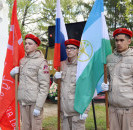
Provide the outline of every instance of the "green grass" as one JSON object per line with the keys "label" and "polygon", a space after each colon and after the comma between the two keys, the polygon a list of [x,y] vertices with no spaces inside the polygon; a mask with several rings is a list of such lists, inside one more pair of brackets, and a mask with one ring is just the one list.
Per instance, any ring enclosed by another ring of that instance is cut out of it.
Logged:
{"label": "green grass", "polygon": [[[105,104],[95,104],[95,112],[96,116],[97,130],[106,130],[106,115]],[[43,120],[43,129],[46,130],[57,130],[57,116],[53,116],[45,118],[45,120]],[[90,111],[88,117],[86,121],[85,127],[86,125],[86,130],[95,130],[93,115],[92,107],[91,106]]]}
{"label": "green grass", "polygon": [[43,125],[43,129],[46,130],[57,130],[57,116],[50,116],[52,117],[48,117],[43,120],[43,124],[41,125]]}
{"label": "green grass", "polygon": [[[97,129],[100,130],[106,130],[106,115],[105,104],[95,104],[95,111],[96,117]],[[86,121],[86,125],[84,126],[86,126],[86,130],[95,130],[94,121],[92,107],[91,107],[88,117]]]}

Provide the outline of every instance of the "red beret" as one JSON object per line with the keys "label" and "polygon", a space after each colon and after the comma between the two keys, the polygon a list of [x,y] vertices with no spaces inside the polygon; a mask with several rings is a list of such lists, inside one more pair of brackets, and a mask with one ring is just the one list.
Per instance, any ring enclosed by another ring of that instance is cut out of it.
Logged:
{"label": "red beret", "polygon": [[35,41],[35,43],[39,46],[41,42],[39,38],[32,34],[28,34],[25,36],[25,40],[28,39],[33,39],[31,40]]}
{"label": "red beret", "polygon": [[131,38],[132,36],[132,31],[129,30],[125,28],[120,28],[116,29],[113,33],[113,36],[114,38],[116,34],[126,34],[130,36]]}
{"label": "red beret", "polygon": [[70,45],[74,45],[78,47],[79,47],[80,43],[80,41],[73,39],[69,39],[65,41],[65,46]]}

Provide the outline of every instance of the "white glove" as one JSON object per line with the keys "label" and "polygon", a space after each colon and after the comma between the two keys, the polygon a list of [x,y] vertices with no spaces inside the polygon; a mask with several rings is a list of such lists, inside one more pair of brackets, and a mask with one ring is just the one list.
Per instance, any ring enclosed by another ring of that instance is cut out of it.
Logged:
{"label": "white glove", "polygon": [[61,77],[61,72],[56,72],[54,76],[56,79],[60,79]]}
{"label": "white glove", "polygon": [[33,114],[35,116],[39,116],[40,115],[40,111],[36,109],[34,109]]}
{"label": "white glove", "polygon": [[10,75],[14,78],[16,73],[17,75],[19,72],[19,67],[17,66],[15,67],[10,71]]}
{"label": "white glove", "polygon": [[107,84],[103,82],[101,86],[103,91],[108,91],[109,89],[109,82],[107,82]]}
{"label": "white glove", "polygon": [[88,114],[82,113],[84,114],[80,114],[80,120],[86,120],[86,119],[88,116]]}

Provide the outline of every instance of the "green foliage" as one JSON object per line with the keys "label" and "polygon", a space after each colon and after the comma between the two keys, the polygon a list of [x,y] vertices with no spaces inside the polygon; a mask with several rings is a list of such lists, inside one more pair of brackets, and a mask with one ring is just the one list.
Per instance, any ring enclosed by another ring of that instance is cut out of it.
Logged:
{"label": "green foliage", "polygon": [[[20,26],[21,31],[23,38],[27,33],[31,32],[32,33],[34,32],[34,34],[38,35],[36,31],[34,31],[36,29],[36,25],[39,18],[40,20],[40,8],[37,8],[37,7],[39,4],[38,0],[17,0],[17,15]],[[11,18],[12,9],[14,0],[6,0],[9,6],[9,17]],[[28,29],[27,27],[28,25]]]}
{"label": "green foliage", "polygon": [[132,0],[121,0],[123,1],[117,0],[104,0],[104,4],[106,8],[105,9],[106,14],[107,12],[106,16],[106,20],[109,32],[110,40],[111,40],[111,44],[113,49],[115,48],[114,44],[113,35],[112,37],[113,33],[113,32],[116,28],[121,27],[127,28],[131,30],[133,30],[133,16],[132,18],[133,10],[133,2],[130,1]]}
{"label": "green foliage", "polygon": [[58,97],[57,93],[58,89],[57,91],[57,85],[54,81],[50,87],[49,94],[48,95],[51,101],[56,102],[57,102],[57,95]]}
{"label": "green foliage", "polygon": [[[96,117],[97,129],[100,130],[106,130],[106,115],[105,104],[95,104],[95,111]],[[48,130],[57,130],[57,115],[53,115],[53,116],[48,117],[43,120],[43,129]],[[88,117],[86,121],[85,127],[86,125],[86,130],[93,130],[95,129],[93,115],[92,107],[91,106],[90,111]]]}
{"label": "green foliage", "polygon": [[[42,0],[42,2],[41,2],[37,0],[17,0],[17,5],[18,5],[17,9],[18,13],[18,19],[19,21],[22,34],[23,38],[27,33],[32,33],[38,36],[42,41],[43,42],[48,43],[48,26],[50,26],[55,25],[56,11],[56,0]],[[131,0],[122,0],[122,2],[119,0],[104,0],[105,12],[107,24],[109,30],[109,34],[113,47],[114,49],[114,42],[112,43],[113,39],[112,35],[114,30],[118,27],[123,27],[128,28],[133,31],[133,1]],[[94,1],[94,0],[91,1],[89,0],[84,1],[80,0],[60,0],[62,13],[66,24],[75,22],[86,21],[92,8]],[[6,0],[9,6],[10,11],[9,12],[9,16],[11,19],[11,14],[13,3],[14,0]]]}
{"label": "green foliage", "polygon": [[55,22],[55,14],[56,8],[55,10],[56,4],[55,0],[47,0],[44,2],[42,2],[43,7],[41,8],[43,8],[41,12],[42,16],[40,17],[44,18],[40,21],[43,21],[47,23],[47,27],[49,25],[53,25]]}
{"label": "green foliage", "polygon": [[[106,130],[106,115],[105,104],[95,104],[95,111],[96,117],[97,129],[102,130]],[[94,130],[95,128],[94,123],[93,112],[92,107],[91,107],[88,117],[86,121],[86,130]]]}
{"label": "green foliage", "polygon": [[133,21],[132,13],[133,15],[133,1],[131,0],[123,0],[123,4],[126,6],[125,15],[127,19],[127,20],[129,23],[132,19]]}
{"label": "green foliage", "polygon": [[83,21],[87,21],[88,17],[94,3],[94,1],[82,2],[84,1],[78,0],[77,4],[78,2],[78,4],[76,8],[75,14],[77,15],[81,15],[83,17]]}
{"label": "green foliage", "polygon": [[53,116],[48,117],[44,119],[42,125],[45,130],[57,130],[57,116],[53,115]]}
{"label": "green foliage", "polygon": [[133,12],[133,1],[129,0],[122,0],[124,1],[119,1],[117,5],[117,6],[119,10],[119,11],[123,11],[123,14],[124,18],[123,16],[124,21],[123,22],[125,23],[121,23],[123,27],[124,26],[125,26],[131,30],[133,29],[133,22],[132,24],[133,18],[133,14],[132,16]]}

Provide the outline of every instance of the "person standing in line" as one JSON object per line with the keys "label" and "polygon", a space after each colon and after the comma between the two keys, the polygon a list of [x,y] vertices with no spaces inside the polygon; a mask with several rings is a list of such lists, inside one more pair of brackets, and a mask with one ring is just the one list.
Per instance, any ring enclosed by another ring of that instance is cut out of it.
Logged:
{"label": "person standing in line", "polygon": [[75,95],[76,81],[77,63],[78,52],[79,50],[80,41],[73,39],[69,39],[65,41],[65,42],[67,57],[66,61],[61,63],[61,72],[56,72],[54,76],[54,80],[56,83],[56,79],[62,78],[61,79],[61,124],[62,130],[85,130],[85,120],[88,116],[89,106],[86,110],[82,115],[75,111],[74,108],[74,101]]}
{"label": "person standing in line", "polygon": [[133,48],[129,47],[130,43],[131,45],[132,31],[129,30],[125,28],[119,28],[114,31],[113,36],[115,40],[115,44],[116,48],[114,51],[114,53],[108,56],[107,59],[107,70],[108,80],[108,84],[102,83],[102,88],[104,91],[108,91],[109,111],[109,116],[110,130],[133,130]]}
{"label": "person standing in line", "polygon": [[25,37],[25,57],[21,59],[20,63],[20,67],[14,67],[10,73],[13,78],[15,75],[15,74],[19,73],[19,79],[18,96],[18,100],[20,104],[21,115],[22,123],[22,130],[40,130],[43,128],[42,127],[43,107],[48,94],[49,88],[50,78],[48,65],[46,60],[45,60],[41,51],[37,49],[41,42],[39,38],[32,34],[27,34]]}

